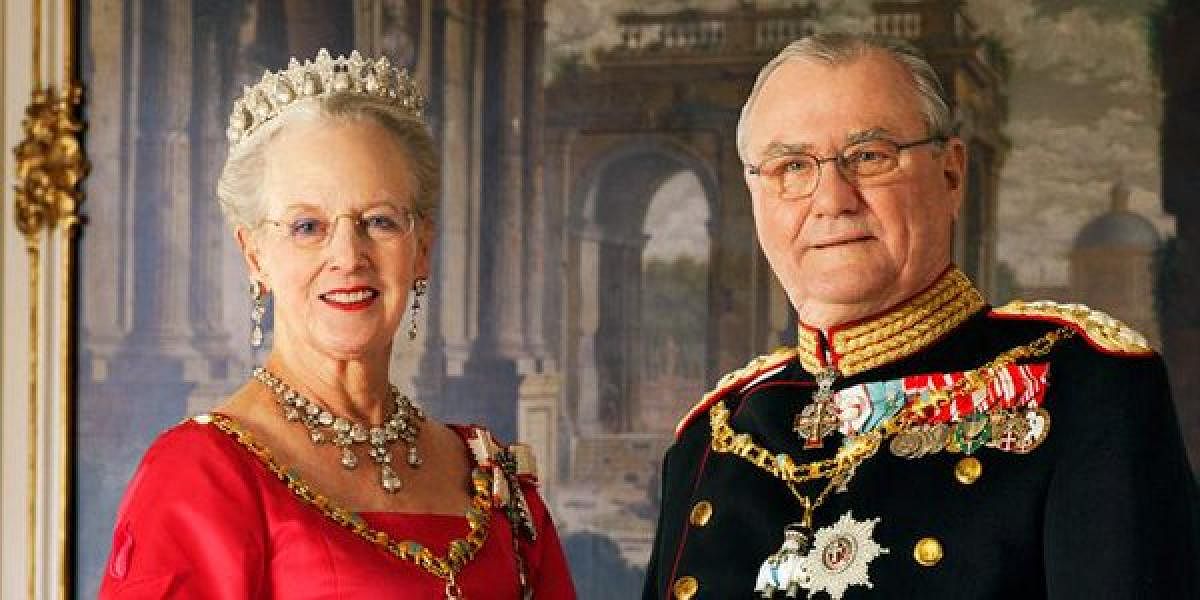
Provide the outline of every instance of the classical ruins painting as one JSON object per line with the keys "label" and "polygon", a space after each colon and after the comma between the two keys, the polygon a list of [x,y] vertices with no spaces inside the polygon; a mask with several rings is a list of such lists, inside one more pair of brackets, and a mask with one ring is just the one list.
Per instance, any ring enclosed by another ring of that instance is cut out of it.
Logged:
{"label": "classical ruins painting", "polygon": [[536,446],[545,495],[558,522],[582,598],[636,598],[657,515],[658,468],[677,420],[724,373],[795,337],[795,318],[759,251],[733,137],[738,113],[758,68],[789,41],[808,32],[837,28],[897,34],[923,48],[945,81],[969,153],[969,197],[958,224],[955,260],[998,303],[1021,296],[1083,302],[1110,312],[1146,334],[1168,358],[1194,465],[1200,457],[1200,366],[1196,282],[1195,184],[1169,179],[1191,160],[1161,127],[1176,115],[1180,73],[1166,45],[1191,43],[1169,36],[1170,0],[835,0],[783,2],[740,0],[208,0],[201,2],[90,0],[82,3],[88,153],[95,167],[87,185],[79,372],[77,585],[80,597],[94,597],[110,541],[113,515],[128,478],[150,439],[187,415],[205,411],[243,382],[261,356],[251,350],[248,279],[215,200],[214,185],[225,154],[225,123],[233,97],[265,70],[317,52],[383,54],[414,72],[430,96],[428,119],[441,146],[443,175],[435,272],[420,337],[396,339],[392,378],[438,418],[453,422],[482,422],[507,439],[519,437]]}

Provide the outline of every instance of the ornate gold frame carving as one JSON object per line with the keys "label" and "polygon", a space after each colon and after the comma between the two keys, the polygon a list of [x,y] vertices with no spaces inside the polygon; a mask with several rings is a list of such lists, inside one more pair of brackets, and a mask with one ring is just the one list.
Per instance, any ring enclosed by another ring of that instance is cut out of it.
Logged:
{"label": "ornate gold frame carving", "polygon": [[56,300],[59,319],[54,334],[58,335],[56,374],[58,395],[54,435],[56,460],[47,461],[55,467],[57,530],[50,537],[59,570],[57,597],[65,600],[72,592],[73,569],[70,558],[73,463],[72,448],[73,422],[74,364],[76,350],[74,291],[76,284],[75,247],[80,220],[78,209],[84,197],[79,187],[89,168],[79,135],[84,125],[78,116],[83,91],[75,72],[79,32],[75,0],[63,0],[63,71],[60,85],[44,84],[41,58],[43,1],[32,0],[32,56],[33,90],[22,124],[24,139],[14,148],[16,171],[15,202],[16,226],[25,239],[30,269],[30,368],[28,452],[29,488],[29,537],[28,594],[33,599],[37,591],[38,491],[40,389],[53,389],[39,381],[39,303],[42,283],[41,264],[43,241],[57,233],[59,237],[60,274]]}

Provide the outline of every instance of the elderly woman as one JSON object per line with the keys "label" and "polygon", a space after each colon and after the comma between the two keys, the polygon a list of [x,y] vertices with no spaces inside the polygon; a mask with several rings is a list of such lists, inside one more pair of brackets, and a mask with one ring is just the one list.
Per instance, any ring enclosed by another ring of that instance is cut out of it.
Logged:
{"label": "elderly woman", "polygon": [[253,343],[261,344],[266,295],[274,297],[274,334],[270,353],[251,379],[213,413],[192,418],[162,434],[148,450],[121,503],[100,598],[371,598],[574,598],[574,593],[552,522],[536,490],[526,451],[499,446],[484,429],[436,424],[388,381],[392,342],[409,306],[416,312],[427,282],[438,171],[434,144],[420,116],[421,97],[406,74],[384,60],[333,59],[323,50],[315,59],[266,76],[235,103],[229,131],[231,150],[218,186],[220,199],[247,264],[255,297]]}

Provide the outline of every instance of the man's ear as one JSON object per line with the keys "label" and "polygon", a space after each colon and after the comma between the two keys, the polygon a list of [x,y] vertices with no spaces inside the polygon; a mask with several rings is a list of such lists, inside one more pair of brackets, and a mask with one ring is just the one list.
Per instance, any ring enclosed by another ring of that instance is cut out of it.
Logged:
{"label": "man's ear", "polygon": [[259,251],[256,238],[250,230],[244,226],[238,226],[235,231],[235,236],[250,277],[266,285],[265,277],[262,271]]}
{"label": "man's ear", "polygon": [[947,193],[953,204],[953,214],[956,219],[959,214],[966,192],[966,174],[967,152],[965,145],[959,137],[950,137],[945,143],[942,153],[942,171]]}

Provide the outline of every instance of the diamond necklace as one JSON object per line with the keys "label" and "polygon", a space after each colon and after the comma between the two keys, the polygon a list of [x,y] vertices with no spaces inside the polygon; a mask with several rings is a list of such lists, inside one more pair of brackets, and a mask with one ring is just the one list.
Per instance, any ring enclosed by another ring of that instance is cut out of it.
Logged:
{"label": "diamond necklace", "polygon": [[[228,416],[216,414],[196,416],[194,420],[202,425],[211,423],[249,450],[301,501],[314,507],[334,522],[399,559],[413,564],[445,582],[444,598],[448,600],[462,600],[463,594],[457,579],[464,567],[475,558],[488,538],[493,515],[493,482],[495,477],[505,477],[500,468],[484,468],[476,463],[471,474],[471,506],[465,513],[468,530],[467,534],[450,542],[446,554],[441,556],[435,554],[432,549],[411,539],[393,538],[386,532],[373,528],[360,514],[345,509],[314,488],[294,471],[277,462],[269,450],[255,440],[251,434]],[[524,582],[524,571],[518,574]]]}
{"label": "diamond necklace", "polygon": [[341,465],[348,470],[354,470],[360,462],[354,448],[362,443],[369,446],[368,455],[380,467],[380,484],[387,493],[397,493],[403,484],[392,466],[391,445],[401,440],[407,445],[407,465],[417,468],[423,463],[416,448],[416,439],[425,416],[420,408],[394,386],[390,386],[393,410],[381,425],[370,427],[344,417],[336,416],[318,402],[307,398],[263,367],[259,366],[252,371],[253,377],[274,393],[286,419],[293,422],[299,421],[305,426],[313,444],[331,443],[341,449]]}

